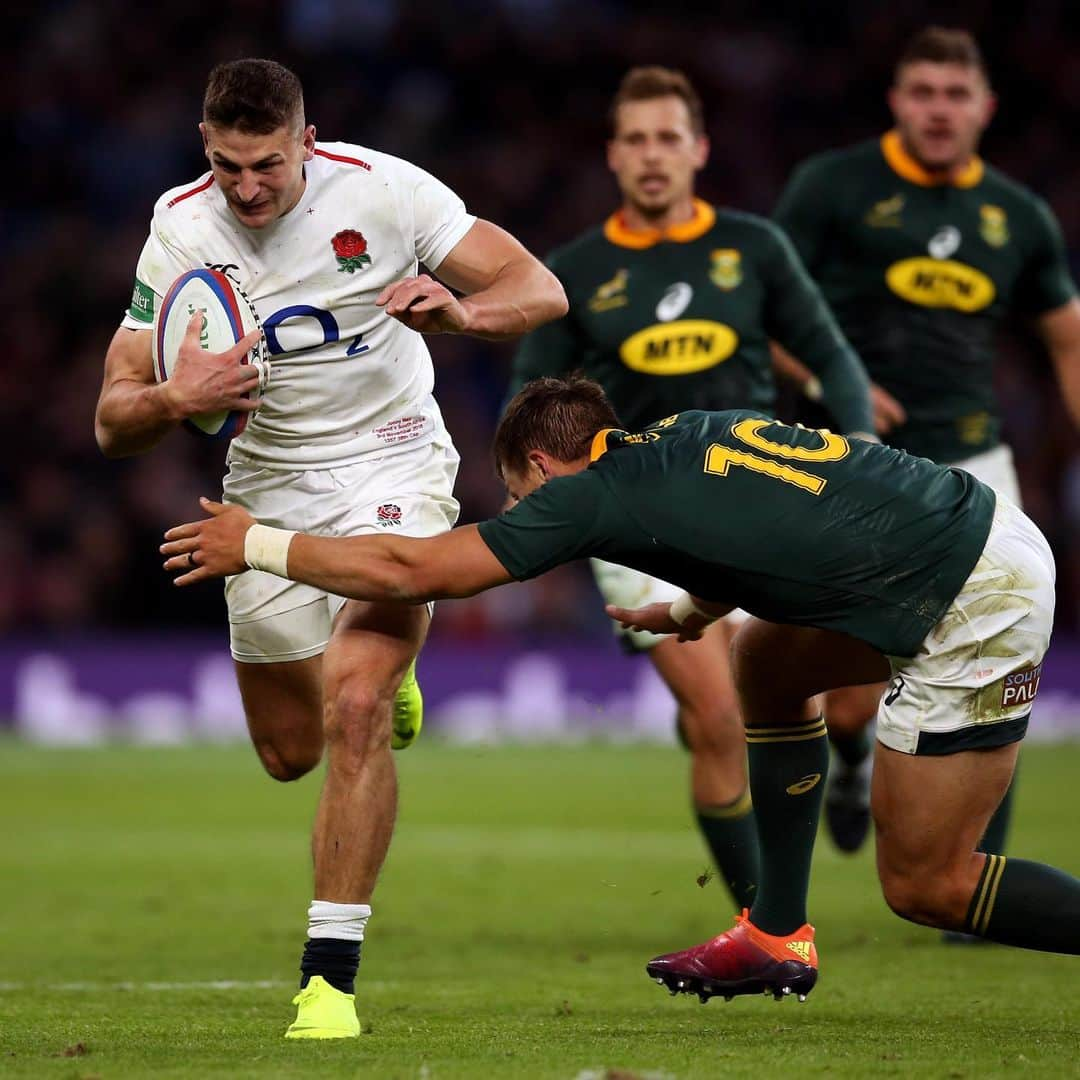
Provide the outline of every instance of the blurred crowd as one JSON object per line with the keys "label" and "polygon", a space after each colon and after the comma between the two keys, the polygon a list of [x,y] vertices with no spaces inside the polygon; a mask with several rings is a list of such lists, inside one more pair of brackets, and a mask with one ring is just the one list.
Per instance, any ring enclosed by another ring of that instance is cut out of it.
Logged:
{"label": "blurred crowd", "polygon": [[[0,301],[10,339],[0,369],[0,631],[7,634],[224,624],[218,589],[172,590],[155,549],[162,527],[194,514],[197,494],[218,492],[224,447],[177,432],[164,450],[123,462],[105,462],[94,443],[92,421],[105,349],[125,308],[154,200],[164,189],[196,178],[205,170],[196,126],[206,74],[217,61],[247,55],[274,57],[296,70],[305,86],[308,115],[324,139],[357,142],[403,156],[433,172],[461,194],[472,212],[503,224],[540,255],[608,215],[616,202],[603,154],[608,101],[626,67],[648,61],[684,68],[703,95],[713,150],[699,191],[713,201],[768,214],[793,165],[810,153],[878,134],[889,124],[883,96],[896,54],[911,32],[929,22],[966,26],[978,34],[1002,101],[983,148],[987,158],[1049,199],[1064,228],[1075,272],[1080,271],[1080,144],[1072,131],[1080,100],[1080,7],[1058,0],[1008,7],[984,2],[884,4],[706,3],[648,7],[611,0],[509,0],[444,4],[403,0],[233,0],[208,18],[202,5],[140,5],[131,0],[44,0],[5,22],[3,142],[15,151],[0,179],[0,235],[5,279]],[[1017,451],[1025,501],[1057,549],[1061,590],[1059,627],[1077,629],[1080,605],[1080,442],[1061,405],[1047,361],[1024,326],[1006,333],[999,373],[1008,437]],[[506,383],[510,350],[465,339],[433,338],[438,397],[463,459],[457,490],[465,521],[495,512],[502,501],[487,446]],[[436,632],[452,635],[606,633],[587,573],[569,567],[536,585],[442,606]]]}

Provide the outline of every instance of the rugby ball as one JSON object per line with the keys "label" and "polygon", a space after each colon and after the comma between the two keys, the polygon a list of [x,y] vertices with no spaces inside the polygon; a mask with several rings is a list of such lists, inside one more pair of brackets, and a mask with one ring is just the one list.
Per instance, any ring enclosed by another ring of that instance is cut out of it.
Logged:
{"label": "rugby ball", "polygon": [[[152,339],[152,351],[155,376],[158,382],[165,382],[171,375],[190,320],[197,311],[203,316],[200,344],[204,350],[215,353],[225,352],[252,330],[260,328],[258,316],[242,290],[221,271],[201,267],[181,274],[169,288],[155,318]],[[243,432],[250,414],[244,411],[227,410],[191,416],[183,422],[190,430],[207,437],[229,439]],[[242,362],[258,364],[261,375],[265,370],[265,341],[261,339]]]}

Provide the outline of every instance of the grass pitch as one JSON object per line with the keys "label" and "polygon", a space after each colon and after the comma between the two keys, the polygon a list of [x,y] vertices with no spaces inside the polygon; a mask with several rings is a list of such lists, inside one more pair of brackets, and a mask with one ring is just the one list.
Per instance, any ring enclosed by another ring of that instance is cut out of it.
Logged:
{"label": "grass pitch", "polygon": [[[898,921],[880,900],[869,852],[842,858],[820,839],[811,899],[822,960],[822,979],[806,1004],[755,997],[708,1004],[667,996],[642,970],[651,955],[695,943],[730,925],[729,903],[717,882],[697,886],[707,861],[686,809],[685,758],[678,750],[652,747],[461,748],[427,741],[399,756],[403,795],[399,830],[376,897],[357,990],[364,1035],[341,1043],[285,1043],[310,891],[306,837],[320,778],[282,787],[262,777],[248,748],[44,750],[0,742],[3,837],[0,847],[0,1077],[199,1077],[546,1078],[572,1080],[786,1076],[963,1078],[1080,1076],[1080,960],[995,947],[944,947],[935,933]],[[1080,873],[1080,746],[1025,749],[1012,851]]]}

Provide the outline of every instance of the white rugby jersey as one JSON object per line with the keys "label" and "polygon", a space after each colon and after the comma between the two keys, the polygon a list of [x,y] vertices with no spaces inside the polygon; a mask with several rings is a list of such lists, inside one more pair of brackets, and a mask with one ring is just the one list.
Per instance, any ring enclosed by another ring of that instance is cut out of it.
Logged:
{"label": "white rugby jersey", "polygon": [[189,269],[211,266],[222,270],[243,288],[260,317],[271,358],[271,376],[260,409],[230,446],[229,457],[277,469],[309,469],[347,464],[397,444],[429,442],[441,421],[432,393],[435,372],[423,336],[385,314],[373,301],[386,285],[417,272],[419,261],[434,271],[476,220],[452,191],[425,171],[403,160],[349,143],[318,143],[313,160],[305,163],[306,187],[297,204],[285,215],[262,229],[247,228],[236,219],[210,172],[193,184],[171,189],[155,205],[150,234],[139,259],[131,305],[121,325],[147,330],[174,279]]}

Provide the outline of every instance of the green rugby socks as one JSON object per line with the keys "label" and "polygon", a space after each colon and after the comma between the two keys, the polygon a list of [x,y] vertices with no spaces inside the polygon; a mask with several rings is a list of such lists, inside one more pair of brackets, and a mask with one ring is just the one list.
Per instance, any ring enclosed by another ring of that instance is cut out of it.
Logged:
{"label": "green rugby socks", "polygon": [[811,721],[783,727],[755,727],[746,729],[751,790],[758,834],[761,869],[759,887],[749,915],[754,926],[768,934],[779,936],[790,935],[807,921],[806,906],[811,860],[822,804],[829,761],[829,746],[823,717]]}
{"label": "green rugby socks", "polygon": [[968,932],[1000,943],[1031,949],[1080,955],[1080,880],[1062,871],[1044,864],[989,853],[966,916],[964,929]]}
{"label": "green rugby socks", "polygon": [[759,875],[758,841],[756,824],[750,792],[746,790],[739,798],[727,805],[695,807],[696,819],[720,874],[726,883],[739,909],[751,907],[756,894]]}

